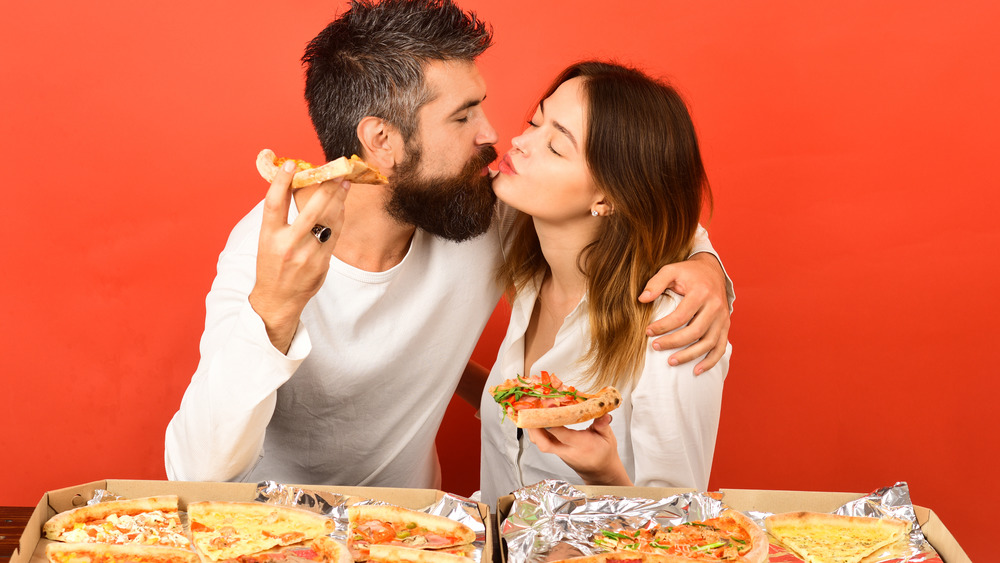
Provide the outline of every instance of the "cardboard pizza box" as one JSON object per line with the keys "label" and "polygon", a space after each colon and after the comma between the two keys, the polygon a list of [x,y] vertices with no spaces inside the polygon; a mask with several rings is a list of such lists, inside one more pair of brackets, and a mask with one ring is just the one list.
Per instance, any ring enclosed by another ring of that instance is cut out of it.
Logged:
{"label": "cardboard pizza box", "polygon": [[[868,493],[754,490],[744,489],[720,489],[724,494],[724,501],[734,509],[742,511],[755,511],[775,513],[798,511],[831,512],[847,503],[862,497]],[[914,504],[914,511],[923,534],[946,563],[972,563],[950,532],[932,510]],[[665,498],[675,495],[694,491],[695,489],[673,488],[625,487],[602,487],[578,486],[577,488],[588,495],[608,495],[644,498]],[[511,494],[498,499],[496,521],[499,528],[509,512],[514,499]],[[494,561],[506,563],[506,554],[501,537],[497,534],[497,544],[494,551]]]}
{"label": "cardboard pizza box", "polygon": [[[42,537],[42,527],[47,520],[56,514],[83,505],[94,496],[95,490],[104,489],[122,497],[135,498],[159,495],[178,495],[181,510],[185,510],[188,503],[207,500],[218,501],[252,501],[256,495],[257,483],[235,483],[124,480],[106,479],[51,491],[44,494],[36,506],[20,539],[19,546],[11,556],[10,563],[47,563],[44,546],[51,542]],[[330,492],[387,502],[408,508],[420,509],[440,500],[445,493],[439,490],[366,487],[345,487],[296,485],[304,489]],[[486,528],[486,540],[483,555],[483,563],[490,563],[493,559],[494,533],[495,527],[487,504],[477,503]]]}

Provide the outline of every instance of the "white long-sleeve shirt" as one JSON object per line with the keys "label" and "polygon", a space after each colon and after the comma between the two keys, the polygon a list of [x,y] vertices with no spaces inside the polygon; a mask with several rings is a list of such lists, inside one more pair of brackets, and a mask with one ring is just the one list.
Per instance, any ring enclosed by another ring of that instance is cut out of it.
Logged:
{"label": "white long-sleeve shirt", "polygon": [[[168,477],[177,480],[275,480],[288,483],[436,488],[441,481],[434,441],[440,422],[482,330],[498,302],[500,292],[493,280],[500,256],[497,224],[481,237],[460,244],[416,230],[405,258],[387,272],[361,271],[334,258],[323,286],[306,306],[287,356],[272,347],[261,320],[246,300],[254,284],[262,205],[258,205],[235,227],[219,259],[217,276],[206,300],[207,315],[199,366],[166,433],[165,459]],[[297,215],[293,205],[289,221]]]}
{"label": "white long-sleeve shirt", "polygon": [[[707,488],[720,416],[723,383],[728,370],[731,347],[728,343],[725,355],[712,369],[696,376],[692,373],[697,360],[673,367],[666,362],[672,351],[654,351],[648,345],[642,375],[634,387],[618,386],[624,400],[619,408],[613,411],[611,427],[617,439],[618,452],[629,476],[636,486],[692,487],[703,491]],[[489,392],[490,387],[517,376],[533,375],[546,371],[578,389],[587,390],[580,361],[590,346],[589,302],[586,296],[564,320],[550,349],[533,363],[531,375],[524,372],[524,337],[537,296],[537,282],[518,294],[513,305],[510,323],[482,396],[480,408],[482,442],[481,467],[481,499],[494,507],[498,498],[522,487],[547,479],[558,479],[580,484],[580,477],[555,454],[543,453],[531,442],[526,432],[519,438],[515,424],[502,411]],[[669,293],[659,299],[653,315],[654,319],[663,317],[674,309],[680,298]],[[589,426],[592,421],[568,426],[579,431]]]}
{"label": "white long-sleeve shirt", "polygon": [[[417,229],[404,260],[386,272],[364,272],[334,258],[323,286],[306,306],[287,356],[272,347],[260,318],[246,299],[255,282],[256,258],[263,204],[257,206],[234,228],[219,259],[217,276],[206,299],[206,326],[200,343],[201,361],[165,434],[166,473],[171,480],[256,481],[268,479],[286,483],[431,488],[440,487],[440,474],[434,440],[442,418],[482,330],[501,295],[493,279],[501,257],[501,234],[513,219],[513,211],[503,206],[490,231],[473,240],[455,244]],[[705,231],[700,230],[697,251],[713,252]],[[298,215],[293,201],[289,222]]]}

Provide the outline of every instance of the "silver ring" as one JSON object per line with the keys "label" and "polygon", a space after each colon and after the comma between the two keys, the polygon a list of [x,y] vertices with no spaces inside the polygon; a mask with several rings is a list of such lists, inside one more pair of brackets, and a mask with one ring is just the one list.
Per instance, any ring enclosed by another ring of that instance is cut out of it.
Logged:
{"label": "silver ring", "polygon": [[326,226],[316,224],[313,228],[311,232],[321,244],[327,242],[330,238],[332,234],[332,229]]}

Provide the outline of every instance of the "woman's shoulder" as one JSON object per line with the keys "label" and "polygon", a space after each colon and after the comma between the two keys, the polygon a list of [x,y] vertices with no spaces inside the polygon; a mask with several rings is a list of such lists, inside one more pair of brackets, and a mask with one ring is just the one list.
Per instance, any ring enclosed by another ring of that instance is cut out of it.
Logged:
{"label": "woman's shoulder", "polygon": [[[668,364],[667,358],[681,348],[666,350],[653,350],[651,343],[662,336],[647,337],[646,356],[643,373],[643,378],[651,371],[676,371],[684,373],[692,372],[701,357],[675,367]],[[654,309],[650,321],[661,319],[675,311],[684,297],[674,292],[669,290],[654,301]],[[731,354],[731,345],[727,344],[725,355],[716,365],[723,377],[728,370],[728,360]],[[687,326],[687,322],[685,324],[670,332],[675,332]]]}
{"label": "woman's shoulder", "polygon": [[663,294],[658,297],[653,303],[653,312],[651,320],[656,320],[672,313],[678,306],[682,298],[682,296],[670,290],[666,290]]}

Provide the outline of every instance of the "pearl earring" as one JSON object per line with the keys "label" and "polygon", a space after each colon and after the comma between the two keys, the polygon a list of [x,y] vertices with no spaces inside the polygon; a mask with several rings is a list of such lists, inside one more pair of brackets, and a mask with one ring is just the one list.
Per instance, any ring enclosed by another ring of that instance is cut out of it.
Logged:
{"label": "pearl earring", "polygon": [[599,214],[597,210],[592,210],[592,216],[596,217]]}

